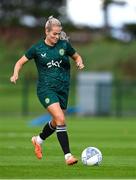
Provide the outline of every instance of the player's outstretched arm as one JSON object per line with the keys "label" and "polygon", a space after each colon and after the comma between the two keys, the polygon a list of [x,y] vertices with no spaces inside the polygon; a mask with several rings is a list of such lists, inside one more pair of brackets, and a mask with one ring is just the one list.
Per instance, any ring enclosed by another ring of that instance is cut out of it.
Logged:
{"label": "player's outstretched arm", "polygon": [[80,55],[76,52],[72,57],[72,58],[75,62],[78,69],[83,69],[84,67],[83,61]]}
{"label": "player's outstretched arm", "polygon": [[24,64],[28,61],[27,57],[25,55],[21,57],[16,63],[14,67],[14,71],[12,76],[10,77],[10,81],[15,84],[16,84],[17,79],[18,81],[19,72]]}

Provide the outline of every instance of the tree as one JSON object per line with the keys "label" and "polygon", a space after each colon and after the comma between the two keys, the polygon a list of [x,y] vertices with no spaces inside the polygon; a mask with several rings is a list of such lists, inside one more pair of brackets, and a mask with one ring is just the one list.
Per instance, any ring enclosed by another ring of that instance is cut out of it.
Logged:
{"label": "tree", "polygon": [[125,31],[129,33],[131,36],[132,40],[135,40],[136,38],[136,23],[128,23],[124,25],[124,27]]}
{"label": "tree", "polygon": [[127,3],[123,1],[111,0],[102,0],[102,6],[104,14],[104,28],[106,35],[109,35],[110,33],[109,16],[109,9],[110,5],[114,5],[113,4],[118,6],[122,6],[126,4]]}
{"label": "tree", "polygon": [[[56,17],[61,17],[64,12],[60,11],[60,8],[67,6],[65,0],[0,0],[0,24],[3,25],[20,25],[21,23],[20,19],[25,16],[29,16],[35,18],[40,25],[41,21],[45,21],[45,17],[47,17],[51,15],[53,15]],[[38,23],[37,24],[38,26]]]}

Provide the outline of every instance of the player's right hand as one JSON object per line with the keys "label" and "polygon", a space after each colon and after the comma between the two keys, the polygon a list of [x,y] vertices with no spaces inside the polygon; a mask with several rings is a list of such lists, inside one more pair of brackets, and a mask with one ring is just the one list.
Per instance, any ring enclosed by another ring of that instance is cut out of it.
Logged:
{"label": "player's right hand", "polygon": [[10,77],[10,81],[15,84],[16,84],[17,78],[18,80],[18,75],[14,75]]}

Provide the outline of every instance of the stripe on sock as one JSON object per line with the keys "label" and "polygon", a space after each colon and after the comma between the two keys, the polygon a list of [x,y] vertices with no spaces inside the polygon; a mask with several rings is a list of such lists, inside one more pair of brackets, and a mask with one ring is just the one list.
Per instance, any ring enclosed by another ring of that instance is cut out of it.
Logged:
{"label": "stripe on sock", "polygon": [[64,125],[60,126],[60,125],[56,127],[56,132],[62,132],[67,131],[66,128],[66,126]]}
{"label": "stripe on sock", "polygon": [[49,121],[49,125],[50,129],[55,130],[55,128],[51,125],[51,121]]}

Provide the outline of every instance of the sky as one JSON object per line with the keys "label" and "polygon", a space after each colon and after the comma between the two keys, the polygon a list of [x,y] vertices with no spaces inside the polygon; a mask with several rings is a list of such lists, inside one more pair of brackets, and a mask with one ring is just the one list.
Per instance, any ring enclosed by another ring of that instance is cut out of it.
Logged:
{"label": "sky", "polygon": [[[79,25],[86,25],[94,27],[99,27],[103,26],[103,12],[101,6],[101,0],[67,0],[67,11],[68,17],[72,20],[74,24]],[[122,27],[124,23],[136,23],[136,0],[122,0],[128,3],[122,7],[114,5],[111,5],[109,10],[109,17],[110,25],[114,27]]]}

